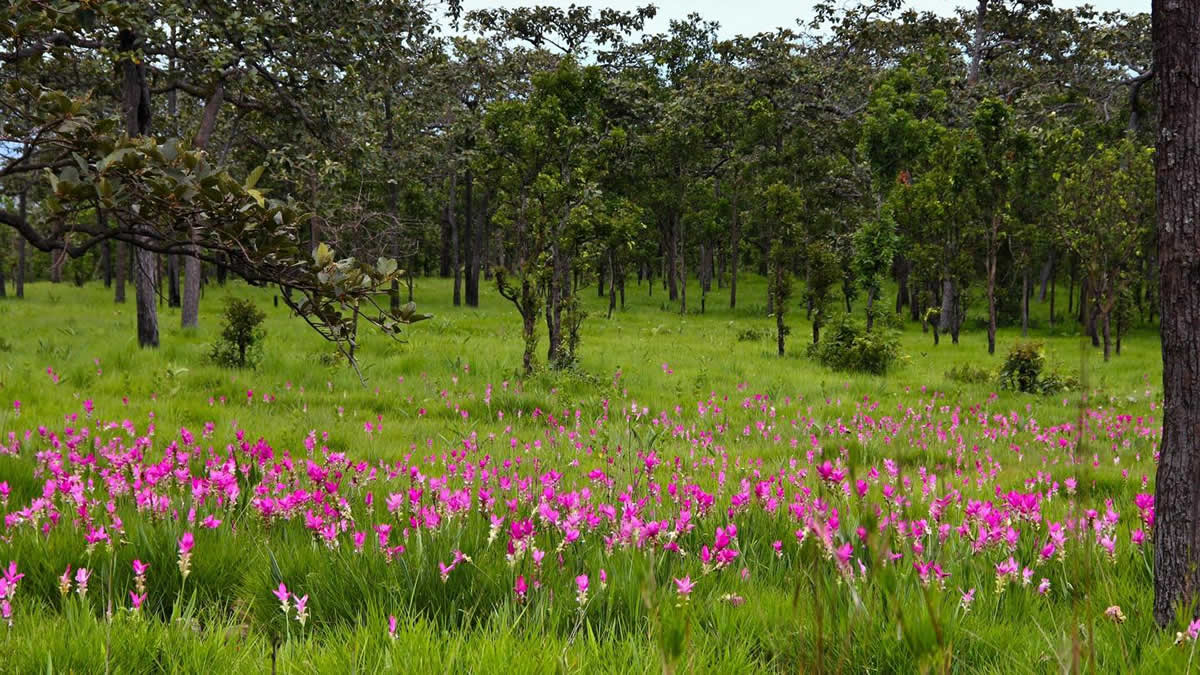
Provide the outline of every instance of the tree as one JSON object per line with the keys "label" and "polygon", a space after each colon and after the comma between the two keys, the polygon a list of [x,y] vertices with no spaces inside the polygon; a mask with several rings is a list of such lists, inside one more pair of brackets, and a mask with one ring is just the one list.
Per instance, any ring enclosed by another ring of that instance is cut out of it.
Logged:
{"label": "tree", "polygon": [[1163,430],[1156,481],[1154,542],[1155,618],[1164,628],[1180,613],[1195,614],[1195,593],[1200,587],[1200,482],[1195,479],[1200,472],[1200,335],[1197,325],[1200,309],[1200,225],[1195,216],[1200,206],[1200,4],[1155,0],[1152,4],[1154,59],[1160,115],[1156,165],[1158,244],[1161,291],[1161,329],[1163,360]]}

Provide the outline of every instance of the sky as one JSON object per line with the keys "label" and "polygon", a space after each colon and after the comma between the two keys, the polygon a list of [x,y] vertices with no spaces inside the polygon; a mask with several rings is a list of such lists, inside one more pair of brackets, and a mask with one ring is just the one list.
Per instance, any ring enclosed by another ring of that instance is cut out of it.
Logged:
{"label": "sky", "polygon": [[[658,8],[657,16],[647,27],[648,32],[664,32],[671,19],[681,19],[694,12],[709,20],[715,20],[721,25],[721,37],[726,38],[739,34],[749,35],[783,26],[794,29],[796,18],[810,19],[812,0],[800,0],[795,2],[763,0],[591,0],[499,0],[463,0],[463,7],[467,10],[486,8],[546,5],[565,7],[574,4],[630,10],[640,5],[653,4]],[[1102,11],[1150,12],[1150,0],[1091,0],[1090,5]],[[927,10],[945,14],[952,14],[955,7],[960,5],[975,6],[974,0],[908,0],[908,5],[922,11]],[[1076,6],[1084,3],[1071,0],[1054,0],[1057,6]]]}

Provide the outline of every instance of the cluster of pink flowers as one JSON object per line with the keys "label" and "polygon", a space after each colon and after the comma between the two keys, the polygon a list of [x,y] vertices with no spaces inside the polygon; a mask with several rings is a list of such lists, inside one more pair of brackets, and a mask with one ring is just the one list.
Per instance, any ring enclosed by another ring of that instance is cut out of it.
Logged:
{"label": "cluster of pink flowers", "polygon": [[[1155,523],[1149,478],[1160,428],[1152,414],[1137,416],[1101,409],[1087,410],[1078,421],[1047,426],[1029,414],[996,411],[989,403],[956,407],[938,393],[903,401],[780,398],[738,391],[655,412],[636,401],[604,402],[595,409],[495,410],[490,383],[481,392],[441,390],[433,413],[453,419],[494,419],[453,441],[408,439],[388,461],[367,461],[328,447],[330,432],[308,432],[295,452],[236,427],[222,440],[214,423],[169,434],[128,419],[108,420],[87,400],[84,415],[69,414],[61,428],[36,427],[0,442],[0,453],[26,457],[42,488],[35,498],[10,506],[7,483],[0,483],[4,537],[80,537],[90,550],[124,540],[123,507],[132,507],[142,518],[178,529],[178,571],[186,580],[191,571],[196,528],[218,534],[242,521],[233,514],[242,508],[266,528],[303,527],[320,546],[393,561],[409,554],[409,542],[476,522],[488,540],[421,552],[422,561],[446,583],[461,565],[494,546],[510,566],[515,601],[532,602],[556,570],[557,597],[573,597],[581,608],[609,583],[605,570],[584,567],[578,551],[602,549],[604,556],[664,556],[675,561],[675,594],[681,601],[712,587],[710,574],[733,581],[755,564],[793,565],[800,546],[815,545],[839,579],[856,584],[876,564],[893,566],[924,586],[946,587],[959,564],[994,570],[997,594],[1015,585],[1051,596],[1051,563],[1084,553],[1117,562],[1146,543]],[[1103,496],[1077,478],[1099,465],[1120,467],[1123,489]],[[361,426],[375,448],[403,435],[403,428],[374,415]],[[276,593],[285,614],[307,619],[307,596],[297,597],[281,585]],[[90,571],[67,569],[59,586],[85,596]],[[146,566],[135,561],[134,611],[146,601]],[[659,439],[653,448],[629,447],[619,440],[652,435]],[[779,526],[764,538],[744,524],[753,518]],[[969,611],[976,592],[962,589],[961,611]],[[16,583],[6,580],[0,599],[7,605]],[[720,598],[738,606],[742,596],[725,592]],[[265,402],[303,395],[289,390]]]}

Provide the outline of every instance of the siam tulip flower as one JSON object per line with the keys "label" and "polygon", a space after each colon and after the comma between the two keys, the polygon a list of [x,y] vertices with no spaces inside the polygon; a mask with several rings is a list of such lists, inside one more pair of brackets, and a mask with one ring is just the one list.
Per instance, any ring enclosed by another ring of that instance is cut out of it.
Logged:
{"label": "siam tulip flower", "polygon": [[87,568],[79,568],[76,572],[75,577],[76,587],[76,591],[81,598],[86,596],[88,590],[87,586],[91,573]]}
{"label": "siam tulip flower", "polygon": [[194,538],[192,533],[189,531],[184,533],[178,542],[178,556],[179,554],[178,566],[183,577],[186,579],[190,572],[190,558],[194,543]]}
{"label": "siam tulip flower", "polygon": [[281,582],[276,590],[271,592],[279,599],[281,610],[286,616],[290,611],[289,599],[291,595],[285,584]]}
{"label": "siam tulip flower", "polygon": [[1127,619],[1120,606],[1115,605],[1107,608],[1104,613],[1105,617],[1118,624],[1122,623]]}
{"label": "siam tulip flower", "polygon": [[8,625],[11,628],[13,624],[12,617],[12,607],[10,601],[6,598],[0,601],[0,616]]}
{"label": "siam tulip flower", "polygon": [[524,576],[519,574],[515,581],[514,590],[518,602],[524,602],[526,598],[528,587]]}
{"label": "siam tulip flower", "polygon": [[589,584],[589,577],[585,574],[581,574],[575,578],[575,584],[577,588],[577,602],[581,607],[586,603]]}
{"label": "siam tulip flower", "polygon": [[139,611],[147,596],[144,592],[140,594],[130,590],[131,607],[132,611],[137,612]]}
{"label": "siam tulip flower", "polygon": [[731,594],[725,594],[720,597],[720,601],[728,602],[732,606],[736,607],[742,605],[745,601],[743,597],[739,595],[730,593]]}
{"label": "siam tulip flower", "polygon": [[963,592],[960,601],[960,607],[964,614],[969,613],[975,596],[976,589],[974,587],[969,590]]}
{"label": "siam tulip flower", "polygon": [[135,583],[137,590],[137,592],[144,595],[146,593],[145,576],[150,566],[136,558],[132,563],[132,567],[135,575]]}
{"label": "siam tulip flower", "polygon": [[1131,531],[1131,537],[1132,543],[1137,546],[1141,546],[1144,542],[1145,538],[1145,533],[1141,528]]}
{"label": "siam tulip flower", "polygon": [[681,579],[676,577],[674,580],[678,595],[683,598],[687,598],[693,590],[695,583],[690,578],[690,576],[686,576]]}
{"label": "siam tulip flower", "polygon": [[70,592],[71,584],[71,566],[68,564],[65,571],[59,578],[59,589],[61,595],[65,596]]}
{"label": "siam tulip flower", "polygon": [[389,615],[388,624],[388,633],[391,638],[394,639],[396,638],[397,625],[397,618],[393,615]]}
{"label": "siam tulip flower", "polygon": [[772,546],[778,558],[782,558],[782,540],[775,540],[772,544]]}
{"label": "siam tulip flower", "polygon": [[1042,595],[1046,595],[1049,591],[1051,586],[1051,581],[1047,578],[1042,578],[1037,588],[1037,592]]}
{"label": "siam tulip flower", "polygon": [[607,579],[608,579],[606,571],[602,567],[599,572],[600,586],[601,591],[605,590],[607,586]]}
{"label": "siam tulip flower", "polygon": [[302,627],[305,625],[308,614],[307,610],[308,594],[295,599],[295,606],[297,613],[297,618]]}
{"label": "siam tulip flower", "polygon": [[215,529],[219,527],[222,522],[222,520],[216,518],[211,514],[206,516],[201,523],[201,526],[210,529]]}

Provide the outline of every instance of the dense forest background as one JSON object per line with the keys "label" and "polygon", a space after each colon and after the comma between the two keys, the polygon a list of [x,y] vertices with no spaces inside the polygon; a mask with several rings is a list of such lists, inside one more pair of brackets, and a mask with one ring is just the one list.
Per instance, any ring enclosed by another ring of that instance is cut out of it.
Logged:
{"label": "dense forest background", "polygon": [[[984,315],[990,352],[999,326],[1029,327],[1030,301],[1049,302],[1051,322],[1079,321],[1107,359],[1134,323],[1155,321],[1158,272],[1154,246],[1153,121],[1156,117],[1149,15],[1055,7],[1050,1],[982,1],[949,17],[917,12],[897,0],[815,5],[811,21],[787,30],[721,39],[716,25],[695,14],[656,35],[642,33],[653,6],[630,12],[542,7],[464,12],[455,2],[89,2],[19,0],[3,10],[1,148],[0,293],[20,295],[30,279],[79,284],[101,279],[123,303],[128,282],[137,288],[140,342],[157,345],[156,298],[181,306],[184,325],[196,325],[201,285],[233,274],[256,284],[280,284],[289,303],[328,338],[352,351],[360,317],[389,330],[419,317],[411,305],[413,276],[453,277],[453,303],[478,306],[481,284],[495,284],[523,320],[528,371],[544,326],[549,366],[572,365],[585,316],[576,298],[585,291],[608,296],[610,314],[622,305],[628,285],[645,284],[680,313],[701,312],[714,303],[753,306],[777,318],[779,352],[784,353],[788,310],[812,317],[812,342],[844,311],[866,327],[909,320],[956,342],[969,310]],[[739,297],[738,278],[749,272],[769,278],[766,297]],[[697,280],[700,297],[688,297],[685,279]]]}

